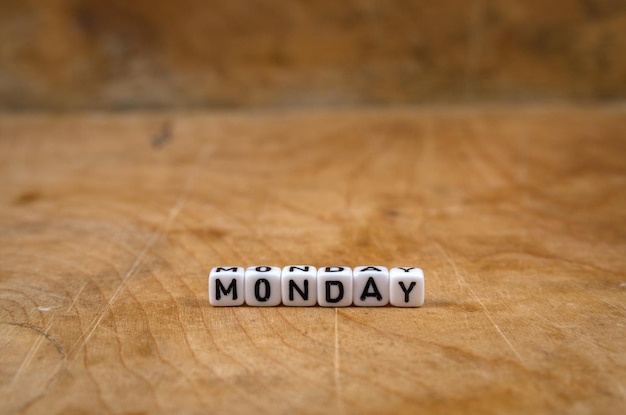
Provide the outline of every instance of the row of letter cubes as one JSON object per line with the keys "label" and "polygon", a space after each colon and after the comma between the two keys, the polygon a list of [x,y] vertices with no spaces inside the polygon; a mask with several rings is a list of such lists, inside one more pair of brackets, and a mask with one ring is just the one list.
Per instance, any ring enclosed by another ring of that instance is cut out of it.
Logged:
{"label": "row of letter cubes", "polygon": [[294,265],[281,268],[273,266],[253,266],[246,269],[239,267],[216,267],[211,270],[209,277],[209,302],[215,306],[237,306],[245,304],[252,306],[277,306],[281,304],[288,306],[313,306],[317,304],[324,307],[343,307],[352,305],[372,307],[390,305],[398,307],[421,307],[424,301],[424,274],[420,268],[410,267],[396,267],[389,270],[383,266],[362,266],[354,268],[339,266],[330,266],[317,269],[313,266]]}

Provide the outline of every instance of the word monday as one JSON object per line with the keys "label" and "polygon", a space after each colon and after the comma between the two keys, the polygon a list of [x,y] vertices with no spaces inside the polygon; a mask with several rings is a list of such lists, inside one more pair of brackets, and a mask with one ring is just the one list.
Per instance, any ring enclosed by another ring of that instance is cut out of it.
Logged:
{"label": "word monday", "polygon": [[354,268],[339,266],[329,266],[321,268],[305,265],[290,265],[283,268],[272,266],[253,266],[246,269],[236,266],[225,266],[212,268],[209,277],[209,302],[214,306],[239,306],[245,304],[252,306],[277,306],[281,304],[288,306],[313,306],[317,304],[323,307],[343,307],[353,305],[371,307],[384,306],[388,304],[398,307],[421,307],[424,301],[424,274],[420,268],[410,267],[396,267],[389,270],[383,266],[362,266]]}

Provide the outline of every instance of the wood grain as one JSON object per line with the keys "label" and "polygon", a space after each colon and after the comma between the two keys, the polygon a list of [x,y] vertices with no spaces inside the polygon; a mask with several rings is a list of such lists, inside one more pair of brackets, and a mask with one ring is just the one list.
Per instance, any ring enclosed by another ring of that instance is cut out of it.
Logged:
{"label": "wood grain", "polygon": [[[0,116],[0,412],[29,414],[246,413],[622,413],[626,405],[626,162],[626,108],[550,108],[416,109],[241,113],[151,113]],[[207,273],[212,266],[295,263],[357,265],[420,265],[426,272],[426,305],[420,309],[381,308],[212,308],[207,301]]]}

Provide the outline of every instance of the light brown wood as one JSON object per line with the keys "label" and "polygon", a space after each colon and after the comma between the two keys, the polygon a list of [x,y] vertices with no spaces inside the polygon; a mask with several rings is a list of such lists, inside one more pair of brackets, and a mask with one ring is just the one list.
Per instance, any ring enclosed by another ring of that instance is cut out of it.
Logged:
{"label": "light brown wood", "polygon": [[[38,115],[0,116],[0,412],[25,414],[132,413],[562,413],[622,414],[626,405],[626,108],[407,109],[290,113],[197,113]],[[424,308],[212,308],[207,301],[207,274],[212,266],[295,263],[355,265],[420,265],[426,272],[426,302]]]}

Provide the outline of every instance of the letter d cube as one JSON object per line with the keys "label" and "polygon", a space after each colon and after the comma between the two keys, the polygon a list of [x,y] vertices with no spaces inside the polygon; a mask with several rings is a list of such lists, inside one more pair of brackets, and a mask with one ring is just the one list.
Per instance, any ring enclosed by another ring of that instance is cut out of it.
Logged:
{"label": "letter d cube", "polygon": [[329,266],[331,267],[323,267],[318,269],[317,281],[317,285],[318,304],[323,307],[343,307],[352,305],[353,280],[351,268],[347,267]]}
{"label": "letter d cube", "polygon": [[209,275],[209,301],[212,306],[241,306],[244,302],[244,268],[233,266],[231,267],[216,267],[212,269]]}

